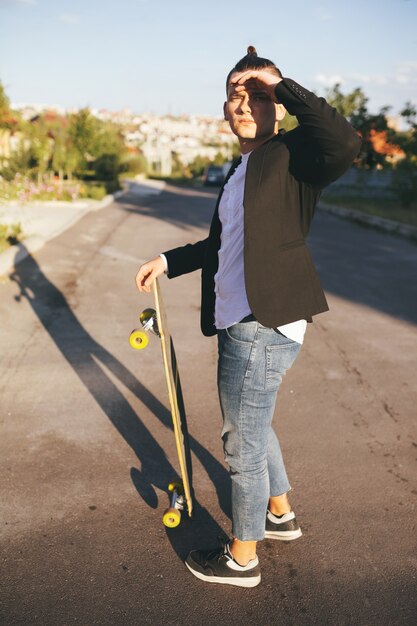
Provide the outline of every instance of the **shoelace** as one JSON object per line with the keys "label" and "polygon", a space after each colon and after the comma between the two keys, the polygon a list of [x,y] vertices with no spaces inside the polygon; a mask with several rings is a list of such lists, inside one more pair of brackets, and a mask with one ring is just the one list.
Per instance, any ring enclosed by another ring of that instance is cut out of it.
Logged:
{"label": "shoelace", "polygon": [[228,538],[225,538],[218,534],[217,539],[219,544],[219,548],[222,548],[222,550],[213,550],[208,556],[208,558],[212,558],[216,556],[217,558],[217,563],[224,556],[229,560],[233,560],[229,549],[230,541]]}

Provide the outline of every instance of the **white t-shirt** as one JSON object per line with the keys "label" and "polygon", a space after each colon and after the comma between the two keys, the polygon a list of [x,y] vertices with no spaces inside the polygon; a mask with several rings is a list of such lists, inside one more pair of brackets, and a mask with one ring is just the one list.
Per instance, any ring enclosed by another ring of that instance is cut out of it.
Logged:
{"label": "white t-shirt", "polygon": [[[244,276],[244,209],[243,204],[245,179],[248,160],[250,153],[242,155],[242,161],[228,181],[224,188],[219,207],[219,216],[222,226],[218,270],[215,276],[215,325],[217,329],[224,329],[238,322],[252,313],[247,299]],[[307,323],[305,319],[303,319],[278,327],[279,331],[290,339],[302,344]]]}

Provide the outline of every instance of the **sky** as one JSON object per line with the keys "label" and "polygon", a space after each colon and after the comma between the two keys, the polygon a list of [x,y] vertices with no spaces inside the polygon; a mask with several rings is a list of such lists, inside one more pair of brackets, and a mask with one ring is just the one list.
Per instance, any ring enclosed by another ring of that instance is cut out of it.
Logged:
{"label": "sky", "polygon": [[345,93],[360,85],[369,99],[369,111],[376,112],[384,105],[392,106],[390,114],[396,115],[408,100],[417,104],[417,0],[353,0],[342,2],[319,0],[285,2],[268,0],[134,0],[0,0],[0,78],[12,103],[31,103],[57,105],[66,108],[89,107],[116,111],[126,108],[138,113],[170,114],[221,115],[225,92],[224,84],[227,73],[246,52],[247,45],[255,45],[259,55],[273,60],[285,75],[324,97],[328,88],[339,81]]}

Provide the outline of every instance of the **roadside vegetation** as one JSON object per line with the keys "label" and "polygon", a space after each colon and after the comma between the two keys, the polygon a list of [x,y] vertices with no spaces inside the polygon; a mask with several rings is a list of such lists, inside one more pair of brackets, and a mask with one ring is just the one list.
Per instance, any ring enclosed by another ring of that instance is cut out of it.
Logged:
{"label": "roadside vegetation", "polygon": [[[120,188],[120,178],[129,175],[133,175],[146,171],[146,164],[140,154],[130,152],[125,144],[121,126],[111,122],[103,121],[94,116],[87,107],[75,113],[61,115],[47,110],[29,120],[22,118],[19,112],[11,109],[9,100],[0,81],[0,174],[3,184],[16,182],[19,187],[24,179],[26,186],[31,186],[33,191],[37,185],[38,193],[46,191],[46,184],[64,194],[84,193],[88,198],[89,190],[100,185],[109,193]],[[84,183],[73,190],[70,186],[80,182]]]}
{"label": "roadside vegetation", "polygon": [[[102,121],[93,116],[87,107],[67,116],[48,111],[29,119],[23,119],[20,113],[12,109],[3,86],[0,81],[0,202],[71,201],[88,198],[100,200],[107,194],[121,189],[121,179],[146,171],[146,164],[140,154],[129,151],[125,144],[121,127],[113,123]],[[9,232],[11,227],[2,224],[0,219],[0,251],[15,241],[15,236]]]}
{"label": "roadside vegetation", "polygon": [[19,223],[13,224],[0,224],[0,253],[7,249],[9,247],[18,243],[22,235],[21,227]]}
{"label": "roadside vegetation", "polygon": [[356,170],[353,183],[346,185],[342,179],[326,189],[322,197],[326,203],[354,209],[411,225],[417,226],[417,108],[409,102],[405,104],[395,127],[389,117],[390,106],[384,107],[376,114],[372,114],[368,111],[367,98],[361,89],[357,88],[345,95],[337,83],[327,94],[327,101],[346,117],[362,137],[362,145],[361,150],[354,164]]}
{"label": "roadside vegetation", "polygon": [[388,197],[383,198],[379,197],[368,197],[361,195],[359,191],[354,194],[346,194],[330,187],[329,190],[324,192],[322,196],[323,203],[344,208],[357,210],[367,214],[399,222],[417,227],[417,200],[406,207],[403,207],[396,198]]}

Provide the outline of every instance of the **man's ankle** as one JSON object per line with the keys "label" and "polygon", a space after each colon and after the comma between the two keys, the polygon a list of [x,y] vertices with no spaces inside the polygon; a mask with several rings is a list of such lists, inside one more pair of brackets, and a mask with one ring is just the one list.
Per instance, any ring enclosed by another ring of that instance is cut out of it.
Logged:
{"label": "man's ankle", "polygon": [[286,493],[279,496],[273,496],[269,498],[268,508],[271,513],[277,516],[281,516],[291,512],[291,507]]}
{"label": "man's ankle", "polygon": [[256,558],[256,542],[249,542],[241,541],[235,538],[229,545],[229,550],[234,560],[240,566],[244,567],[252,560]]}

